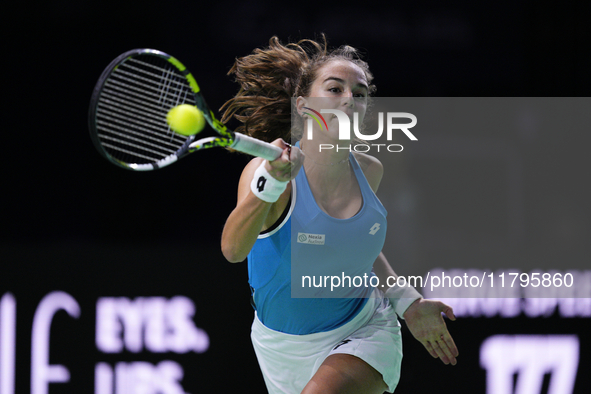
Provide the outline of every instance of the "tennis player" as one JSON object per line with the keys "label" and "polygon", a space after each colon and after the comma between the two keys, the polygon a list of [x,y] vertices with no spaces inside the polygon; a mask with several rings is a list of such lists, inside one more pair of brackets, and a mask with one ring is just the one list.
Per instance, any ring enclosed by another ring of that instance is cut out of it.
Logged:
{"label": "tennis player", "polygon": [[[334,108],[350,114],[354,111],[364,115],[368,98],[375,90],[367,63],[361,60],[354,48],[347,46],[329,50],[324,35],[322,41],[306,40],[284,45],[274,36],[269,45],[237,60],[230,71],[240,85],[238,94],[224,105],[223,123],[234,116],[243,123],[237,131],[268,141],[283,149],[282,156],[271,162],[255,157],[245,168],[239,181],[237,205],[228,218],[222,234],[222,252],[230,262],[240,262],[248,258],[249,281],[252,291],[255,314],[251,338],[269,393],[373,393],[394,392],[400,377],[402,346],[399,317],[406,320],[409,329],[433,357],[440,358],[443,363],[456,365],[458,350],[446,327],[442,314],[455,321],[452,308],[438,301],[426,300],[412,287],[391,287],[385,292],[376,288],[363,289],[364,295],[347,298],[291,298],[291,276],[292,258],[305,260],[309,266],[327,267],[335,272],[376,275],[382,284],[396,275],[382,252],[386,230],[386,211],[375,195],[383,175],[383,165],[372,156],[343,149],[319,152],[319,144],[343,144],[336,133],[337,118],[327,116],[328,129],[314,126],[314,139],[308,139],[305,119],[322,101],[330,100]],[[305,234],[323,234],[315,244],[298,242],[296,238],[301,228]],[[291,98],[296,98],[296,108],[299,127],[292,127]],[[293,147],[284,141],[291,141],[294,132],[300,140]]]}

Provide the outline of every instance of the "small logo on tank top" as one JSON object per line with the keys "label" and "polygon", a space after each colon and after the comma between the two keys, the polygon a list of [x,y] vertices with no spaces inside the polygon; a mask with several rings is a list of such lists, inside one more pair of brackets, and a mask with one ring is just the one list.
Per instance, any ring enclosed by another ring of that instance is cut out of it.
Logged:
{"label": "small logo on tank top", "polygon": [[297,241],[299,243],[317,245],[324,245],[325,243],[325,234],[316,234],[304,233],[298,232]]}
{"label": "small logo on tank top", "polygon": [[378,232],[380,228],[380,224],[379,223],[375,223],[370,229],[369,234],[374,235]]}

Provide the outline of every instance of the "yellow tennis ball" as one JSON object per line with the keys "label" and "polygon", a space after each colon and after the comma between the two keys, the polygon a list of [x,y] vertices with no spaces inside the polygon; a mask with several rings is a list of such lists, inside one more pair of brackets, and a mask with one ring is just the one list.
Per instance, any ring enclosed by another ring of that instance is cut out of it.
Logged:
{"label": "yellow tennis ball", "polygon": [[201,111],[195,106],[187,104],[182,104],[171,108],[166,117],[167,122],[172,130],[180,134],[187,136],[194,135],[200,132],[205,126],[206,121]]}

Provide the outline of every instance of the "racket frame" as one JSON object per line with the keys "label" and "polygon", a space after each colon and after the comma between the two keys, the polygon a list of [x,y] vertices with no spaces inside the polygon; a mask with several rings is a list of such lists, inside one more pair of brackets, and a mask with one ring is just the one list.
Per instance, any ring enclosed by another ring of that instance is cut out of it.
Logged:
{"label": "racket frame", "polygon": [[[172,56],[155,49],[142,48],[128,51],[115,58],[105,69],[96,84],[91,97],[88,120],[91,138],[95,146],[102,156],[113,163],[123,168],[138,171],[146,171],[153,170],[167,166],[190,153],[199,150],[217,147],[227,147],[256,156],[262,157],[268,160],[273,160],[281,156],[281,148],[245,135],[231,131],[217,119],[207,104],[194,77],[180,61]],[[141,55],[148,55],[160,57],[168,62],[182,74],[188,83],[195,102],[195,106],[200,110],[210,126],[214,129],[218,136],[205,138],[195,141],[196,135],[188,136],[183,144],[174,152],[163,158],[151,163],[127,163],[111,155],[105,148],[100,140],[96,122],[99,99],[107,81],[118,67],[131,59]]]}

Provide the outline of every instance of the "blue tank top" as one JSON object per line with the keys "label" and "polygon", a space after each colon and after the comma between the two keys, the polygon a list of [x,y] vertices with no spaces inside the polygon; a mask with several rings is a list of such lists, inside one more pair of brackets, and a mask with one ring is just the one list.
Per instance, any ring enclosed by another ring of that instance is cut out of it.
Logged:
{"label": "blue tank top", "polygon": [[[292,195],[289,211],[278,227],[269,232],[260,235],[248,256],[249,283],[253,291],[253,298],[258,317],[264,325],[274,330],[291,334],[300,335],[332,330],[348,322],[362,309],[373,289],[370,285],[373,263],[383,248],[387,227],[386,218],[387,212],[373,192],[355,158],[350,153],[349,160],[357,179],[363,199],[362,207],[356,215],[347,219],[337,219],[330,216],[319,208],[310,189],[303,166],[292,183]],[[331,288],[331,282],[336,285],[336,279],[323,280],[327,276],[337,276],[345,285]]]}

